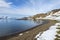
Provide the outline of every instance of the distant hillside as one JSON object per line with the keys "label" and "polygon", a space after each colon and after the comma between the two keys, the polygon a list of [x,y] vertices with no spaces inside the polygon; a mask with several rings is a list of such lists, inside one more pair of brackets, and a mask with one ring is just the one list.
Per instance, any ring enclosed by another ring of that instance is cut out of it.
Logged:
{"label": "distant hillside", "polygon": [[52,11],[53,14],[59,11],[60,11],[60,9],[56,9],[52,10],[46,13],[50,15]]}
{"label": "distant hillside", "polygon": [[40,13],[33,16],[33,18],[37,18],[42,17],[42,18],[47,16],[51,14],[52,13],[53,14],[59,11],[60,11],[60,9],[56,9],[52,10],[46,13]]}
{"label": "distant hillside", "polygon": [[56,9],[52,10],[53,12],[54,13],[60,11],[60,9]]}
{"label": "distant hillside", "polygon": [[51,14],[52,13],[53,14],[60,11],[60,9],[56,9],[49,11],[46,13],[39,13],[35,15],[27,17],[20,18],[17,20],[25,20],[32,19],[41,18],[39,17],[43,18]]}
{"label": "distant hillside", "polygon": [[39,14],[37,14],[32,17],[34,18],[44,17],[48,14],[41,13]]}

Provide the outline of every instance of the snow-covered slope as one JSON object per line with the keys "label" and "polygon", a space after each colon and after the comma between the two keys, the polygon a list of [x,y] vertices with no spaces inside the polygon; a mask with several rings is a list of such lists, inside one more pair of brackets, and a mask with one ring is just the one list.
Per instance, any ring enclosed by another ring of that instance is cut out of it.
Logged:
{"label": "snow-covered slope", "polygon": [[[55,25],[51,26],[47,31],[44,31],[42,34],[40,34],[41,32],[35,38],[37,38],[37,40],[55,40],[56,39],[56,40],[60,40],[60,33],[58,34],[57,31],[60,32],[60,30],[58,30],[58,29],[60,29],[60,23],[58,22],[58,23],[56,23]],[[57,20],[57,21],[60,21],[60,10],[58,10],[57,11],[55,10],[55,11],[54,10],[52,11],[45,17],[40,19],[50,19],[50,20]],[[58,26],[58,29],[57,29]],[[56,35],[58,35],[56,36]],[[58,37],[57,37],[58,36]]]}
{"label": "snow-covered slope", "polygon": [[[38,35],[37,34],[35,38],[37,38],[37,40],[55,40],[56,37],[55,35],[57,35],[57,32],[56,31],[58,31],[56,28],[60,25],[60,23],[56,23],[55,25],[52,26],[48,30],[42,33],[41,36],[40,33]],[[59,33],[58,35],[60,35]],[[59,30],[60,31],[60,30]]]}
{"label": "snow-covered slope", "polygon": [[53,14],[52,12],[50,15],[49,15],[44,18],[48,19],[59,20],[60,20],[60,11],[57,12]]}

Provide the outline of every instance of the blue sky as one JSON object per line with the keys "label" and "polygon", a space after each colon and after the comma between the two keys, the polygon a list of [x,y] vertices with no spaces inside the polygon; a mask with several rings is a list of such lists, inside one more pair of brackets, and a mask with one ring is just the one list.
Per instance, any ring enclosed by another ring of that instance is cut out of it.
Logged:
{"label": "blue sky", "polygon": [[34,15],[38,13],[40,13],[44,12],[42,13],[47,12],[53,9],[57,9],[60,8],[60,0],[0,0],[0,14],[3,15],[16,15],[14,16],[18,15],[16,16],[21,15],[19,16],[26,15],[24,16],[29,15]]}

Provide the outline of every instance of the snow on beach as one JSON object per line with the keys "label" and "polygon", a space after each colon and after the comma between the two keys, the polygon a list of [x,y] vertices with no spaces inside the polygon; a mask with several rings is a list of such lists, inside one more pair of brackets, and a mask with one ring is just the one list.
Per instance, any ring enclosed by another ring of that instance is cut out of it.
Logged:
{"label": "snow on beach", "polygon": [[[44,31],[41,35],[41,32],[38,35],[37,34],[35,38],[38,40],[54,40],[57,39],[57,40],[60,40],[60,38],[57,38],[60,37],[60,34],[57,33],[57,31],[60,32],[60,29],[59,28],[60,28],[60,23],[57,23],[55,25],[51,26],[47,31]],[[60,21],[60,11],[56,12],[55,14],[52,13],[49,15],[43,18],[40,18],[41,19],[57,20],[57,21]],[[56,34],[58,37],[56,37]],[[58,29],[57,28],[58,27]],[[59,29],[59,30],[58,30]]]}
{"label": "snow on beach", "polygon": [[48,30],[44,32],[40,35],[40,32],[38,35],[37,34],[35,38],[37,38],[37,40],[53,40],[57,37],[54,36],[58,33],[56,33],[57,29],[55,29],[59,26],[57,25],[60,25],[60,23],[56,23],[55,25],[51,26]]}

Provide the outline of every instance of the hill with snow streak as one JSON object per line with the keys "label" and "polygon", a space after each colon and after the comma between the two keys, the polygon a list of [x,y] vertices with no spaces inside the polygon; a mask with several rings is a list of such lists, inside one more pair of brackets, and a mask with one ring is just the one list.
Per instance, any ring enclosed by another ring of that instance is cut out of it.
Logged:
{"label": "hill with snow streak", "polygon": [[[60,9],[56,9],[54,10],[53,10],[49,13],[50,14],[45,17],[47,19],[59,20],[60,20]],[[48,14],[48,13],[47,12],[47,14]]]}
{"label": "hill with snow streak", "polygon": [[33,18],[38,19],[49,19],[60,20],[60,9],[56,9],[52,10],[46,13],[42,13],[34,15]]}
{"label": "hill with snow streak", "polygon": [[40,35],[41,31],[39,34],[37,34],[35,38],[38,40],[60,40],[60,13],[60,9],[56,9],[58,10],[53,10],[47,13],[47,16],[41,19],[46,19],[55,20],[59,21],[59,22],[54,25],[50,26],[50,28],[49,29],[45,31]]}

